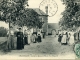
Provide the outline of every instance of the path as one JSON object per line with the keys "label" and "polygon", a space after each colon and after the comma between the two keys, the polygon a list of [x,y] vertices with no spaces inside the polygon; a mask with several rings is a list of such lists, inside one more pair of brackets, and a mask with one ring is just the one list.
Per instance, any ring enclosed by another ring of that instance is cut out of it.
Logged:
{"label": "path", "polygon": [[31,43],[31,45],[25,45],[25,46],[23,50],[13,50],[10,52],[4,55],[5,57],[6,55],[10,56],[15,55],[13,56],[27,57],[52,57],[60,59],[60,58],[63,59],[61,58],[66,59],[74,59],[75,57],[74,50],[73,52],[73,47],[68,45],[60,45],[57,40],[59,38],[57,37],[49,36],[44,39],[43,40],[41,43]]}

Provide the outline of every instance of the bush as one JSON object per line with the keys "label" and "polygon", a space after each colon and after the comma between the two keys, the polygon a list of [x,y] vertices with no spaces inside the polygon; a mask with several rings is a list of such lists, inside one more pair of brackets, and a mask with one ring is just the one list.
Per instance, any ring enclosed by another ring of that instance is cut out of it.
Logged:
{"label": "bush", "polygon": [[7,29],[3,27],[0,27],[0,37],[6,37],[7,35]]}

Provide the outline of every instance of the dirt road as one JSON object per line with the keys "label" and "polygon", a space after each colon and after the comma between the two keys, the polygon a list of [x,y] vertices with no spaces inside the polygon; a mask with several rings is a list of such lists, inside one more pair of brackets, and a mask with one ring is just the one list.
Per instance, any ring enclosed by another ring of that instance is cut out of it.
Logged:
{"label": "dirt road", "polygon": [[75,57],[74,50],[73,52],[73,47],[68,45],[60,45],[58,42],[58,37],[56,36],[57,37],[52,36],[48,36],[44,39],[43,39],[41,43],[31,43],[31,45],[25,45],[24,49],[22,50],[13,50],[10,52],[4,55],[5,56],[7,55],[11,56],[11,55],[23,57],[52,57],[60,59],[60,58],[63,59],[61,58],[66,59],[74,59]]}

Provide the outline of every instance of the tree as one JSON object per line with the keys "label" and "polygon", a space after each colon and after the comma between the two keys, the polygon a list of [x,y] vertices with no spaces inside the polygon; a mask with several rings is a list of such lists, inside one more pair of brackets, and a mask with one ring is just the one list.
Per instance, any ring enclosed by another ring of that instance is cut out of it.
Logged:
{"label": "tree", "polygon": [[79,24],[78,18],[80,14],[79,12],[78,14],[80,7],[79,9],[80,4],[79,6],[76,2],[76,0],[61,0],[63,1],[63,5],[64,3],[66,7],[65,6],[65,11],[63,12],[62,13],[63,16],[62,17],[60,20],[59,24],[62,26],[65,26],[67,28],[72,28],[75,24],[75,26],[79,26],[80,22]]}
{"label": "tree", "polygon": [[[24,4],[26,0],[3,0],[2,2],[1,0],[0,7],[0,13],[1,11],[0,18],[1,21],[9,22],[9,28],[10,26],[10,22],[16,21],[18,16],[19,16],[19,12],[21,12],[24,8]],[[27,5],[28,5],[28,4],[27,3]]]}
{"label": "tree", "polygon": [[40,20],[39,15],[39,14],[32,9],[29,8],[25,9],[23,13],[21,12],[18,18],[20,18],[16,20],[18,21],[16,23],[21,26],[25,26],[24,25],[31,28],[35,27],[42,28],[43,22]]}
{"label": "tree", "polygon": [[2,0],[0,4],[0,20],[2,21],[9,22],[9,26],[10,28],[10,23],[12,23],[17,24],[21,26],[26,25],[28,27],[35,27],[36,26],[40,28],[42,27],[43,23],[39,18],[38,14],[32,9],[27,9],[29,8],[26,9],[25,7],[26,5],[29,6],[28,4],[28,0]]}

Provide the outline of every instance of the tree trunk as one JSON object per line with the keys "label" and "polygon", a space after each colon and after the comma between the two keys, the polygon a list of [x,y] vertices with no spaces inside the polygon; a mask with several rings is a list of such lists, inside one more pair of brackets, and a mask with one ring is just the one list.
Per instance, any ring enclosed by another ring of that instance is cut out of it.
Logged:
{"label": "tree trunk", "polygon": [[10,25],[11,17],[10,15],[9,24],[9,38],[10,36]]}

